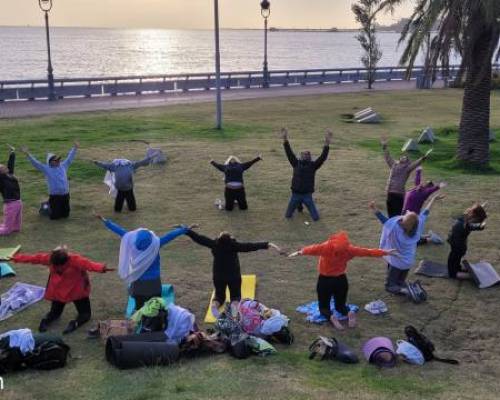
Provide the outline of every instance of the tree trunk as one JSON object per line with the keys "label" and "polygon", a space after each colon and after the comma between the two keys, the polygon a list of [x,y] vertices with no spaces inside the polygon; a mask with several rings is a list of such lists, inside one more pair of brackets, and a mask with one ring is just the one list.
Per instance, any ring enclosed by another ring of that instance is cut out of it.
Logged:
{"label": "tree trunk", "polygon": [[478,39],[474,45],[471,63],[467,67],[464,93],[459,135],[458,143],[457,156],[458,160],[469,166],[482,167],[487,167],[490,161],[489,138],[491,75],[492,71],[491,64],[492,60],[491,43],[494,38],[492,30],[486,29],[483,34]]}

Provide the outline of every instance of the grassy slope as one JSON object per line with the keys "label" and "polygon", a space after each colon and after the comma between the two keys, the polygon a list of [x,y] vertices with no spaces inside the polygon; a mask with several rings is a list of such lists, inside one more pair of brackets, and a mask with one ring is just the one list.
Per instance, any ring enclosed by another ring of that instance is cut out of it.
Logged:
{"label": "grassy slope", "polygon": [[[137,174],[137,195],[140,209],[135,215],[123,214],[115,219],[127,227],[147,226],[161,233],[175,222],[200,222],[201,232],[213,235],[225,228],[244,240],[270,239],[293,249],[308,243],[323,240],[332,232],[347,228],[355,244],[377,246],[380,227],[367,210],[366,203],[374,197],[382,206],[387,168],[373,145],[383,133],[392,137],[395,146],[425,126],[444,127],[457,124],[460,108],[460,92],[450,91],[356,94],[225,103],[226,130],[221,134],[212,130],[213,110],[210,104],[185,105],[161,109],[51,117],[0,122],[0,143],[26,144],[41,158],[47,150],[66,151],[74,139],[79,138],[83,149],[71,170],[73,215],[68,222],[49,222],[38,217],[37,207],[45,192],[44,180],[20,157],[17,173],[22,181],[25,204],[25,228],[20,235],[0,239],[1,246],[21,243],[26,251],[47,250],[64,241],[75,250],[114,266],[117,261],[119,241],[90,217],[92,209],[112,217],[112,202],[101,183],[103,172],[94,168],[88,160],[125,156],[138,159],[144,155],[144,145],[129,140],[145,139],[166,149],[171,161],[164,172],[146,168]],[[497,343],[500,324],[495,316],[500,295],[497,289],[479,291],[470,285],[440,280],[424,280],[432,299],[418,307],[385,294],[383,287],[385,268],[380,260],[354,260],[350,266],[350,300],[360,305],[379,297],[387,301],[391,314],[380,319],[361,313],[359,329],[337,335],[356,348],[372,335],[388,335],[394,339],[403,338],[403,328],[408,322],[425,329],[441,353],[461,359],[459,368],[431,362],[422,369],[402,365],[391,371],[379,371],[363,363],[347,367],[332,363],[308,362],[307,346],[319,333],[332,334],[328,327],[309,326],[294,310],[297,305],[315,298],[315,259],[288,260],[263,252],[241,256],[243,272],[258,274],[258,298],[266,304],[281,309],[291,317],[297,343],[289,349],[280,348],[278,357],[237,361],[225,356],[185,361],[174,367],[121,372],[106,365],[102,345],[86,341],[84,329],[66,338],[76,359],[64,370],[47,373],[26,373],[5,377],[6,390],[1,397],[16,399],[74,399],[99,398],[116,399],[271,398],[448,399],[497,398],[499,372]],[[489,199],[492,212],[487,232],[471,235],[470,260],[484,258],[500,266],[498,198],[500,180],[497,175],[473,175],[451,172],[436,162],[425,170],[425,177],[437,180],[444,177],[450,184],[447,202],[436,206],[428,227],[445,235],[453,217],[476,199]],[[306,227],[307,214],[285,222],[282,217],[289,193],[290,170],[276,134],[281,126],[288,125],[295,150],[309,148],[318,155],[325,128],[332,127],[335,134],[331,158],[317,175],[317,202],[323,218],[320,222]],[[175,285],[179,304],[191,308],[200,320],[204,314],[211,288],[210,253],[182,238],[163,249],[163,279]],[[221,175],[207,164],[211,157],[222,161],[230,153],[247,159],[261,152],[265,161],[246,173],[250,210],[246,213],[221,214],[212,205],[222,192]],[[116,275],[93,276],[93,319],[122,316],[126,290]],[[343,124],[338,115],[368,106],[380,110],[387,122],[377,126]],[[35,328],[49,304],[42,302],[1,324],[2,331],[22,327]],[[47,274],[42,266],[16,266],[19,281],[44,285]],[[419,256],[444,261],[448,251],[445,246],[420,249]],[[500,97],[493,95],[492,126],[500,128]],[[71,304],[54,330],[60,331],[75,312]],[[0,292],[4,292],[14,281],[0,281]]]}

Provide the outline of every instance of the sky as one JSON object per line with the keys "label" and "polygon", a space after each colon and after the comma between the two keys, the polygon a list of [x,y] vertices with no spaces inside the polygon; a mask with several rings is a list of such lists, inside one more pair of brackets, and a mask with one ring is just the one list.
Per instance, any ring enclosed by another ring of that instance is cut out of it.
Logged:
{"label": "sky", "polygon": [[[50,14],[51,25],[58,26],[139,28],[194,29],[211,29],[213,25],[213,0],[53,0],[53,8]],[[271,9],[270,26],[292,28],[351,28],[357,27],[350,9],[354,0],[271,0]],[[260,0],[219,0],[221,28],[262,28],[262,19],[260,12]],[[43,18],[37,0],[0,0],[0,25],[39,26],[43,24]],[[412,0],[407,0],[406,4],[400,7],[394,16],[388,15],[379,19],[383,23],[390,23],[410,14]]]}

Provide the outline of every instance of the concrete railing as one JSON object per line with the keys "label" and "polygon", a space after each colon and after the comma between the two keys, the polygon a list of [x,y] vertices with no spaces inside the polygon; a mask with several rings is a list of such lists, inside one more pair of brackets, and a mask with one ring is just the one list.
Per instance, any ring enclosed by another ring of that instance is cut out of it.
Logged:
{"label": "concrete railing", "polygon": [[[149,94],[182,92],[201,90],[212,90],[216,88],[215,73],[192,73],[186,74],[104,77],[98,78],[79,78],[55,79],[55,95],[60,99],[67,98]],[[362,68],[343,68],[339,69],[281,70],[270,71],[268,79],[271,87],[303,85],[341,84],[346,83],[367,81],[367,70]],[[47,80],[12,80],[8,81],[0,81],[0,101],[14,101],[44,99],[48,99],[48,87]],[[263,86],[263,71],[243,71],[221,73],[221,87],[226,90],[236,88],[258,88]],[[407,80],[406,68],[402,67],[381,67],[376,69],[376,81]],[[415,79],[423,74],[423,67],[415,67],[411,72],[409,79]],[[452,66],[449,78],[451,79],[458,70],[458,66]],[[494,69],[500,72],[500,64],[495,64]],[[442,74],[438,74],[438,79],[443,79]]]}

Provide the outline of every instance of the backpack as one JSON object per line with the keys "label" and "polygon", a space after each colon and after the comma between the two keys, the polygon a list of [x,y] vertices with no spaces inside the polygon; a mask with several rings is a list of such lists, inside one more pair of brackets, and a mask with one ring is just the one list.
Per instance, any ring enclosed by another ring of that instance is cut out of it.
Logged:
{"label": "backpack", "polygon": [[289,345],[293,344],[294,340],[294,336],[292,332],[290,331],[289,327],[283,326],[281,330],[273,334],[270,338],[272,340],[285,345]]}
{"label": "backpack", "polygon": [[426,362],[432,360],[455,365],[460,363],[457,360],[451,359],[444,359],[437,357],[433,354],[435,350],[434,344],[424,335],[418,331],[415,327],[411,326],[407,326],[405,329],[405,333],[407,337],[409,343],[413,345],[419,349],[422,353]]}
{"label": "backpack", "polygon": [[315,339],[309,347],[310,354],[308,359],[314,359],[318,355],[320,358],[320,360],[335,359],[336,350],[335,345],[331,338],[328,338],[323,336],[319,336],[316,340]]}
{"label": "backpack", "polygon": [[427,293],[418,280],[414,282],[408,282],[407,285],[408,294],[409,298],[416,304],[419,304],[426,301],[428,296]]}
{"label": "backpack", "polygon": [[30,353],[26,356],[25,363],[30,368],[41,370],[50,370],[65,367],[70,349],[70,347],[61,341],[45,341],[39,345]]}
{"label": "backpack", "polygon": [[241,301],[239,308],[239,318],[240,324],[245,333],[253,334],[259,330],[262,322],[261,310],[261,306],[259,302],[254,300],[244,299],[246,300]]}

